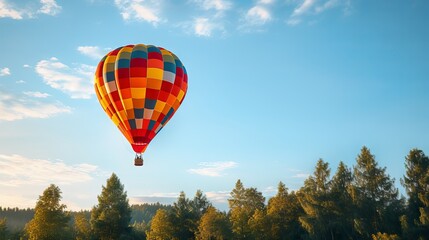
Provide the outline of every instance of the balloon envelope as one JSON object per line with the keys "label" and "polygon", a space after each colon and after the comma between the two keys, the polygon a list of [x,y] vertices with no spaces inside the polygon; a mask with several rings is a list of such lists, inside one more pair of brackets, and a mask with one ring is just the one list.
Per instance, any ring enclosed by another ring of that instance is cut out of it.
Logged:
{"label": "balloon envelope", "polygon": [[150,45],[138,44],[120,47],[108,53],[98,64],[95,75],[95,92],[100,103],[105,112],[129,142],[136,153],[143,153],[153,138],[167,123],[178,109],[186,94],[188,85],[186,69],[177,56],[165,49]]}

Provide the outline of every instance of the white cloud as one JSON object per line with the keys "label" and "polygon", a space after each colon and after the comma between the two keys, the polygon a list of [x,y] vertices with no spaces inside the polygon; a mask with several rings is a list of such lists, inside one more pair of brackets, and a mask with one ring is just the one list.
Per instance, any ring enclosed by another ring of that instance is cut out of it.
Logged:
{"label": "white cloud", "polygon": [[225,11],[231,9],[232,5],[233,4],[229,1],[223,0],[193,0],[193,2],[197,4],[202,8],[206,10],[210,10],[212,9],[218,11]]}
{"label": "white cloud", "polygon": [[298,173],[294,175],[293,174],[292,178],[303,178],[304,179],[309,177],[311,175],[307,173]]}
{"label": "white cloud", "polygon": [[31,66],[27,64],[24,64],[23,67],[26,68],[30,68]]}
{"label": "white cloud", "polygon": [[247,24],[252,25],[262,25],[272,20],[272,17],[270,11],[264,7],[260,6],[255,6],[253,7],[247,11],[245,18]]}
{"label": "white cloud", "polygon": [[51,96],[47,93],[36,92],[30,91],[25,91],[27,92],[22,92],[26,95],[31,97],[40,98],[48,98],[46,97]]}
{"label": "white cloud", "polygon": [[37,11],[40,13],[41,13],[53,16],[58,14],[61,11],[62,7],[57,4],[55,0],[40,0],[42,7]]}
{"label": "white cloud", "polygon": [[274,0],[259,0],[258,3],[259,4],[263,4],[268,5],[274,3]]}
{"label": "white cloud", "polygon": [[97,46],[79,46],[77,49],[79,52],[85,55],[98,60],[102,58],[104,55],[103,51]]}
{"label": "white cloud", "polygon": [[19,120],[27,118],[47,118],[63,113],[71,113],[71,107],[66,106],[59,102],[48,102],[39,100],[35,100],[24,96],[16,96],[2,92],[0,92],[0,120],[11,121]]}
{"label": "white cloud", "polygon": [[303,14],[310,10],[312,6],[316,3],[316,0],[304,0],[302,3],[302,4],[295,8],[292,14],[292,17],[295,17]]}
{"label": "white cloud", "polygon": [[23,14],[22,12],[15,9],[14,8],[12,5],[8,3],[4,0],[0,0],[0,18],[11,18],[17,20],[23,19]]}
{"label": "white cloud", "polygon": [[39,0],[42,5],[39,9],[29,8],[22,8],[18,9],[15,5],[13,5],[5,0],[0,0],[0,18],[11,18],[16,20],[20,20],[26,18],[31,18],[35,16],[37,14],[44,14],[53,16],[58,14],[61,11],[62,7],[57,4],[55,0]]}
{"label": "white cloud", "polygon": [[68,165],[61,161],[53,161],[41,159],[31,159],[17,154],[9,155],[0,154],[0,185],[11,187],[31,186],[38,185],[47,185],[51,183],[60,184],[70,184],[89,181],[93,179],[92,174],[96,173],[98,169],[97,166],[84,163],[82,164]]}
{"label": "white cloud", "polygon": [[205,162],[199,163],[200,168],[193,169],[189,169],[188,172],[205,176],[216,177],[222,176],[224,171],[228,169],[236,167],[238,163],[231,161],[227,161],[229,162]]}
{"label": "white cloud", "polygon": [[1,69],[0,70],[0,76],[4,76],[11,75],[10,70],[10,69],[6,67]]}
{"label": "white cloud", "polygon": [[205,193],[207,197],[211,202],[218,203],[227,203],[227,199],[231,197],[230,192],[231,191],[215,191],[217,192],[212,191],[210,192],[205,192]]}
{"label": "white cloud", "polygon": [[80,98],[87,99],[91,97],[94,93],[93,88],[93,76],[95,69],[95,67],[83,64],[81,64],[76,67],[72,68],[62,63],[56,58],[52,58],[48,60],[42,60],[37,63],[36,67],[36,71],[44,80],[44,82],[53,88],[60,90],[69,95],[73,98]]}
{"label": "white cloud", "polygon": [[210,37],[213,30],[213,25],[209,20],[208,18],[196,18],[194,22],[194,30],[195,34],[199,36],[203,36]]}
{"label": "white cloud", "polygon": [[[302,18],[306,15],[310,14],[315,15],[321,14],[327,10],[335,8],[342,7],[345,15],[350,13],[351,4],[350,0],[322,0],[324,1],[316,0],[303,0],[296,6],[286,22],[290,25],[296,25],[302,22]],[[288,1],[292,4],[296,4],[296,1]]]}
{"label": "white cloud", "polygon": [[115,0],[115,5],[120,11],[121,15],[124,20],[140,20],[148,22],[154,25],[156,25],[162,21],[160,17],[161,7],[161,0]]}
{"label": "white cloud", "polygon": [[19,84],[25,83],[25,81],[23,80],[17,80],[16,83]]}

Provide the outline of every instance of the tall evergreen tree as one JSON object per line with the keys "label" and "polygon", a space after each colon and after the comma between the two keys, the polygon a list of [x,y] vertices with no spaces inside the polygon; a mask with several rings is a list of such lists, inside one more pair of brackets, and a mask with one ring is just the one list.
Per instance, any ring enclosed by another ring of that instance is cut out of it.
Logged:
{"label": "tall evergreen tree", "polygon": [[126,236],[130,231],[129,225],[131,217],[131,210],[124,187],[117,176],[114,172],[107,181],[106,186],[102,186],[102,191],[98,198],[98,205],[94,206],[91,212],[91,217],[90,221],[92,230],[97,238],[103,240],[111,240],[118,239],[122,236]]}
{"label": "tall evergreen tree", "polygon": [[356,206],[355,219],[355,230],[361,237],[370,239],[371,235],[378,232],[385,233],[395,233],[400,229],[399,216],[400,213],[395,213],[401,204],[398,198],[398,189],[394,187],[394,181],[386,172],[386,168],[381,168],[375,160],[375,158],[367,147],[363,147],[357,158],[357,163],[354,169],[354,183],[352,189],[352,198]]}
{"label": "tall evergreen tree", "polygon": [[69,213],[65,211],[66,205],[60,203],[61,197],[61,191],[59,187],[55,185],[51,184],[43,193],[39,198],[36,204],[34,217],[26,226],[26,231],[30,240],[40,240],[63,239],[71,239],[71,231],[69,228],[68,223],[70,219]]}
{"label": "tall evergreen tree", "polygon": [[201,218],[198,228],[198,232],[195,239],[202,240],[224,240],[232,238],[232,234],[230,224],[228,219],[225,213],[220,212],[216,210],[216,208],[209,206]]}
{"label": "tall evergreen tree", "polygon": [[329,164],[321,159],[318,160],[315,171],[312,176],[305,180],[304,185],[298,193],[298,198],[305,213],[303,216],[299,217],[300,222],[309,234],[311,239],[334,239],[334,232],[333,211],[335,204],[330,194],[330,173]]}
{"label": "tall evergreen tree", "polygon": [[331,181],[331,199],[333,199],[335,203],[333,209],[333,216],[332,221],[334,232],[335,239],[353,239],[353,206],[351,194],[351,188],[353,179],[351,171],[347,167],[343,162],[340,162],[336,172]]}
{"label": "tall evergreen tree", "polygon": [[168,213],[165,209],[160,208],[157,211],[151,222],[150,230],[146,232],[147,238],[149,240],[154,240],[175,239],[179,239],[174,237],[175,233],[175,227],[173,223],[171,218]]}
{"label": "tall evergreen tree", "polygon": [[251,230],[249,226],[249,220],[257,209],[261,210],[265,208],[265,199],[259,191],[255,188],[245,188],[239,179],[231,193],[231,198],[228,199],[229,204],[230,208],[230,220],[232,224],[232,230],[234,235],[234,239],[248,239],[251,235]]}
{"label": "tall evergreen tree", "polygon": [[256,209],[254,213],[249,220],[248,223],[251,230],[251,239],[258,240],[262,240],[271,239],[271,231],[270,226],[271,228],[270,220],[267,216],[266,209]]}
{"label": "tall evergreen tree", "polygon": [[425,212],[420,210],[425,208],[425,205],[423,201],[425,193],[429,192],[428,183],[425,183],[425,177],[429,170],[429,159],[422,150],[416,149],[412,149],[406,157],[405,160],[405,164],[406,172],[401,182],[405,189],[408,196],[406,214],[403,219],[403,223],[404,237],[408,239],[420,239],[418,237],[429,236],[429,227],[425,227],[421,220],[425,218],[420,219],[421,214]]}
{"label": "tall evergreen tree", "polygon": [[196,224],[199,221],[202,216],[207,210],[211,205],[211,204],[201,190],[197,190],[196,194],[195,194],[194,198],[191,203],[192,207],[192,211],[194,212]]}
{"label": "tall evergreen tree", "polygon": [[184,192],[182,191],[179,196],[177,202],[174,203],[172,210],[172,217],[175,227],[175,238],[186,240],[187,239],[194,239],[196,231],[198,226],[196,220],[194,209],[192,203],[186,196]]}
{"label": "tall evergreen tree", "polygon": [[271,226],[271,230],[270,239],[276,240],[299,239],[303,233],[303,229],[300,224],[299,220],[299,216],[303,215],[303,210],[296,196],[295,192],[288,193],[288,190],[284,184],[281,181],[278,186],[277,194],[273,197],[269,199],[267,209],[267,217],[269,218]]}

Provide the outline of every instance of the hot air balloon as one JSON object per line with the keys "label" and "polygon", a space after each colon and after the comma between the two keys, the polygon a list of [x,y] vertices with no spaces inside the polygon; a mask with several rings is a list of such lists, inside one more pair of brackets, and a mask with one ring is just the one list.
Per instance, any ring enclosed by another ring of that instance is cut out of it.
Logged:
{"label": "hot air balloon", "polygon": [[186,70],[179,58],[171,52],[163,48],[150,45],[139,44],[120,47],[108,53],[98,64],[95,74],[95,91],[102,108],[128,141],[131,145],[136,154],[135,161],[135,166],[143,166],[143,161],[142,155],[152,140],[174,115],[184,99],[187,91],[188,83]]}

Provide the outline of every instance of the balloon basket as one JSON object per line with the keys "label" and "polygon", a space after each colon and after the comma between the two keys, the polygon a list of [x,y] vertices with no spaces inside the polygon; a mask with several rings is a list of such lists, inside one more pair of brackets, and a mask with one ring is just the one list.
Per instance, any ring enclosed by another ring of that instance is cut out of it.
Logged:
{"label": "balloon basket", "polygon": [[143,166],[143,159],[141,155],[142,154],[136,154],[136,156],[134,160],[134,165],[137,166]]}

